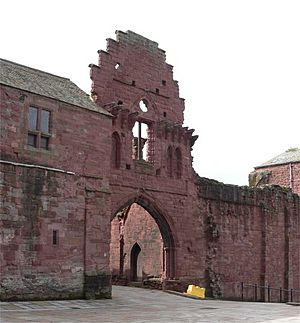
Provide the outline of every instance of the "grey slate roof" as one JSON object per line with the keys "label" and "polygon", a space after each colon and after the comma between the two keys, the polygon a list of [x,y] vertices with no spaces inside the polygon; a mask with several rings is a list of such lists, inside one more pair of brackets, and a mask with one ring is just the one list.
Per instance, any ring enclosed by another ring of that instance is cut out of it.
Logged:
{"label": "grey slate roof", "polygon": [[71,81],[69,79],[58,76],[6,60],[0,58],[0,84],[2,84],[54,99],[74,105],[83,108],[101,113],[106,115],[110,115],[107,111],[94,103],[87,94]]}
{"label": "grey slate roof", "polygon": [[259,168],[264,167],[277,165],[290,163],[299,162],[300,162],[300,149],[296,148],[291,148],[289,149],[283,153],[273,158],[259,166],[258,166],[254,168]]}

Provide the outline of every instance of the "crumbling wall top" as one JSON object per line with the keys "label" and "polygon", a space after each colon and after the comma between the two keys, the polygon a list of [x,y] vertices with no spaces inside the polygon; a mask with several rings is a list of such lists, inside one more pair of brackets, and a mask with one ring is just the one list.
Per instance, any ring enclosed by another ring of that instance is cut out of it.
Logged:
{"label": "crumbling wall top", "polygon": [[165,56],[165,51],[161,49],[158,47],[158,43],[147,38],[132,31],[128,30],[127,32],[123,32],[119,30],[116,30],[116,41],[120,43],[129,43],[133,45],[138,44],[143,46],[149,50],[160,53],[164,58]]}
{"label": "crumbling wall top", "polygon": [[104,108],[112,103],[122,102],[122,106],[132,112],[136,112],[136,103],[145,100],[152,103],[156,108],[155,115],[149,115],[154,121],[165,120],[175,124],[183,124],[184,101],[179,95],[179,90],[178,83],[173,77],[173,66],[166,63],[166,56],[165,51],[159,48],[158,43],[131,31],[123,32],[118,30],[116,33],[116,40],[108,38],[106,51],[100,50],[98,65],[91,65],[92,93],[94,101]]}

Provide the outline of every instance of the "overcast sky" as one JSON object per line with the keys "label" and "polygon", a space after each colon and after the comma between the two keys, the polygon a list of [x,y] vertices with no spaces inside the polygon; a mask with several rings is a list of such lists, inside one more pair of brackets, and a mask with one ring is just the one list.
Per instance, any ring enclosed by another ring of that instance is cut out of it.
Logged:
{"label": "overcast sky", "polygon": [[106,38],[115,38],[115,30],[131,30],[159,43],[159,47],[166,51],[167,62],[174,66],[174,78],[179,81],[180,96],[186,99],[185,125],[195,129],[199,137],[193,151],[195,169],[200,175],[231,184],[246,185],[249,173],[258,165],[292,147],[300,147],[300,0],[249,0],[166,1],[160,0],[136,1],[50,0],[0,0],[0,41],[0,57],[69,78],[85,91],[90,93],[89,63],[97,63],[97,50],[106,48]]}

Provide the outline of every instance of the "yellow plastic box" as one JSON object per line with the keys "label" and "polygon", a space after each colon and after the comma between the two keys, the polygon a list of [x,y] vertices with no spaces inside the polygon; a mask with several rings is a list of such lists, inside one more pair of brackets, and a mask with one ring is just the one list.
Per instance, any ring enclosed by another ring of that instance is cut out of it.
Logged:
{"label": "yellow plastic box", "polygon": [[196,296],[200,298],[205,298],[205,288],[202,288],[198,286],[194,285],[189,285],[187,290],[187,294],[194,296]]}

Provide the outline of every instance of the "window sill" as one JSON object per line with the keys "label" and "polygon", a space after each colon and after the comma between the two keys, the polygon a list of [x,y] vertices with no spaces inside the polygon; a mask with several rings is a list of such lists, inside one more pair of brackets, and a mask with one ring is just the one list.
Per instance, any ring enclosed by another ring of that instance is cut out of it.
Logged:
{"label": "window sill", "polygon": [[133,160],[134,164],[134,169],[136,172],[145,174],[154,175],[154,167],[151,163],[144,160]]}
{"label": "window sill", "polygon": [[47,150],[45,149],[34,147],[27,145],[25,145],[24,150],[38,153],[50,154],[53,152],[49,149]]}

